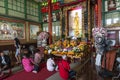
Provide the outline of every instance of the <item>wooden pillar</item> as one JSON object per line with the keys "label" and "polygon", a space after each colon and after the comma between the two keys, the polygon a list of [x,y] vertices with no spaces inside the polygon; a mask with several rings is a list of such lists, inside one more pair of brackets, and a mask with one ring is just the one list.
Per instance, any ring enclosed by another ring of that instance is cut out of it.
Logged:
{"label": "wooden pillar", "polygon": [[88,40],[90,40],[91,30],[90,16],[91,14],[90,13],[90,6],[91,8],[90,4],[90,0],[88,0],[88,5],[87,3],[88,7]]}
{"label": "wooden pillar", "polygon": [[50,34],[49,39],[49,44],[53,43],[52,42],[52,5],[51,7],[52,3],[51,5],[51,0],[48,0],[48,13],[49,23],[48,24],[49,36]]}
{"label": "wooden pillar", "polygon": [[98,6],[98,26],[96,27],[101,27],[102,25],[102,0],[98,0],[98,4],[97,2]]}

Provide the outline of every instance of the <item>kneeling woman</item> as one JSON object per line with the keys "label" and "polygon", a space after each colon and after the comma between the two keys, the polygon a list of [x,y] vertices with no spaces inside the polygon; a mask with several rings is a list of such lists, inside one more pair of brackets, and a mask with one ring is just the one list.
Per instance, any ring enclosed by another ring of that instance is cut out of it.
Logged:
{"label": "kneeling woman", "polygon": [[69,76],[70,66],[67,60],[67,56],[65,54],[64,56],[63,54],[62,59],[58,64],[59,73],[62,79],[63,80],[68,80]]}
{"label": "kneeling woman", "polygon": [[[33,73],[37,73],[39,68],[37,64],[34,63],[33,59],[29,57],[29,54],[24,54],[23,57],[22,61],[23,67],[26,72],[31,72],[32,70]],[[37,66],[36,67],[36,65],[37,65]]]}

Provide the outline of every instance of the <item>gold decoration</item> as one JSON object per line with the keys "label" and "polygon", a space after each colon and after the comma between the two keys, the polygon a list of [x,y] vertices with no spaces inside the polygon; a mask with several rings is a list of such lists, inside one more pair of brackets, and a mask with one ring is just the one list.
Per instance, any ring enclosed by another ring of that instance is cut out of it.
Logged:
{"label": "gold decoration", "polygon": [[44,54],[48,54],[48,50],[46,50],[45,49]]}
{"label": "gold decoration", "polygon": [[69,42],[68,40],[64,40],[63,45],[64,48],[68,46]]}
{"label": "gold decoration", "polygon": [[[86,8],[86,1],[82,2],[76,5],[73,5],[65,7],[63,9],[64,14],[63,14],[65,17],[65,32],[66,30],[65,34],[67,37],[69,32],[68,31],[68,17],[67,19],[68,13],[67,15],[68,10],[72,9],[73,8],[81,6],[83,8],[82,11],[82,16],[84,16],[84,11]],[[84,17],[82,17],[82,33],[83,33],[82,37],[84,37],[84,32],[85,34],[84,27]]]}
{"label": "gold decoration", "polygon": [[76,0],[64,0],[64,3],[69,3],[74,1]]}
{"label": "gold decoration", "polygon": [[74,52],[73,51],[69,51],[68,54],[69,55],[74,55]]}

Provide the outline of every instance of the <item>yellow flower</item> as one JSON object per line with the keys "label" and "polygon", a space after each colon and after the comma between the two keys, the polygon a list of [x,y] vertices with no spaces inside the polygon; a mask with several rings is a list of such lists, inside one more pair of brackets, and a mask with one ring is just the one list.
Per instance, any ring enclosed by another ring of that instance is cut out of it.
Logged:
{"label": "yellow flower", "polygon": [[51,48],[54,48],[54,45],[52,44],[48,46]]}
{"label": "yellow flower", "polygon": [[44,54],[48,54],[48,50],[46,50],[45,49]]}

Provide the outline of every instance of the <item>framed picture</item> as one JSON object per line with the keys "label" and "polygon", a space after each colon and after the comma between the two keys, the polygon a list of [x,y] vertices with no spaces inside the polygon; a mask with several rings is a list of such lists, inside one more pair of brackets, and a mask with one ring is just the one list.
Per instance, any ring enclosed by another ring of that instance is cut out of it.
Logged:
{"label": "framed picture", "polygon": [[3,20],[0,20],[0,40],[3,41],[12,40],[16,37],[18,37],[20,39],[25,39],[25,23],[21,22],[11,22]]}
{"label": "framed picture", "polygon": [[33,40],[37,39],[37,32],[39,32],[40,28],[40,26],[35,24],[30,24],[30,40],[35,39]]}
{"label": "framed picture", "polygon": [[69,32],[69,36],[81,37],[82,33],[82,7],[78,7],[80,8],[75,8],[71,10],[68,11],[68,22]]}
{"label": "framed picture", "polygon": [[108,0],[108,11],[115,10],[116,10],[116,1],[114,0]]}

